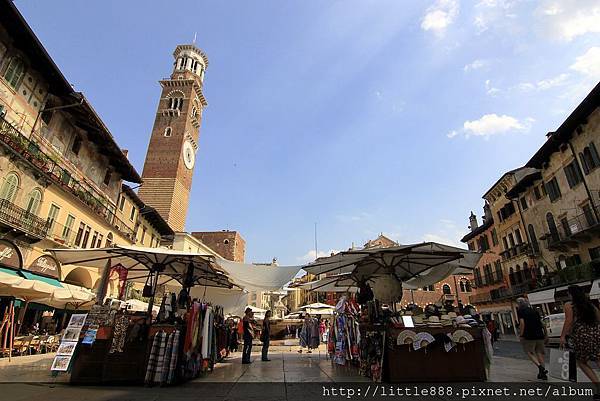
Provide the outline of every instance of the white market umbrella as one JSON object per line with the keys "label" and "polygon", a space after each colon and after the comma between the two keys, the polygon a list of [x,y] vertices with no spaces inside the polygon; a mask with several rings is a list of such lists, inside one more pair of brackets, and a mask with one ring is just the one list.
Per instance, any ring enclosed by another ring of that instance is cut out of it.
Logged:
{"label": "white market umbrella", "polygon": [[327,292],[359,292],[349,272],[336,275],[330,276],[317,280],[297,285],[297,287],[310,291]]}
{"label": "white market umbrella", "polygon": [[109,258],[112,266],[120,265],[128,271],[127,280],[137,282],[146,282],[151,272],[160,272],[158,284],[167,284],[175,282],[184,284],[189,266],[193,266],[193,273],[191,277],[192,285],[207,285],[231,288],[232,284],[228,279],[224,271],[214,263],[214,256],[195,253],[176,251],[164,248],[154,248],[118,245],[108,248],[86,249],[49,249],[60,263],[67,265],[77,265],[104,269]]}
{"label": "white market umbrella", "polygon": [[78,309],[87,305],[91,305],[91,303],[95,301],[96,296],[92,291],[86,288],[66,283],[62,283],[63,288],[56,288],[49,297],[36,301],[38,302],[59,309],[67,309],[70,307],[74,309]]}
{"label": "white market umbrella", "polygon": [[303,310],[307,309],[311,309],[315,310],[320,309],[335,309],[335,307],[334,306],[322,303],[313,303],[311,304],[305,305],[299,308],[299,309]]}
{"label": "white market umbrella", "polygon": [[[136,299],[130,299],[126,301],[125,302],[128,310],[133,311],[147,312],[148,310],[149,304],[140,300]],[[153,312],[154,312],[158,313],[160,309],[159,306],[153,306]]]}
{"label": "white market umbrella", "polygon": [[[482,255],[470,251],[433,242],[392,247],[355,250],[340,253],[330,257],[321,258],[303,267],[307,272],[315,275],[327,273],[348,273],[354,282],[358,282],[381,276],[391,275],[410,286],[412,282],[415,288],[433,284],[450,275],[471,272]],[[344,281],[348,281],[347,277],[340,275],[336,281],[336,285]]]}

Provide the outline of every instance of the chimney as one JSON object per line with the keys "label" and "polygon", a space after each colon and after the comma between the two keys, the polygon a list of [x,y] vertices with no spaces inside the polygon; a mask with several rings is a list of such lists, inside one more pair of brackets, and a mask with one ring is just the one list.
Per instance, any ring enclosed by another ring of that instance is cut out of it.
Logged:
{"label": "chimney", "polygon": [[486,202],[483,208],[484,212],[484,222],[486,222],[491,221],[492,217],[491,209],[488,202]]}
{"label": "chimney", "polygon": [[125,157],[128,158],[128,150],[126,149],[122,149],[122,152]]}
{"label": "chimney", "polygon": [[472,233],[477,227],[478,229],[478,225],[477,218],[471,210],[471,214],[469,218],[470,225],[469,227]]}

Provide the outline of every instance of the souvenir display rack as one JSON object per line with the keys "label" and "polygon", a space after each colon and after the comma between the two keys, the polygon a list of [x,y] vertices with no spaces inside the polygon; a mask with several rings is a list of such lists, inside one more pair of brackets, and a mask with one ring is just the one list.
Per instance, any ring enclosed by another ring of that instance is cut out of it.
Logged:
{"label": "souvenir display rack", "polygon": [[[407,382],[457,382],[486,381],[484,340],[481,328],[428,327],[424,328],[396,328],[391,325],[387,328],[387,343],[385,359],[383,381],[392,383]],[[471,337],[454,338],[460,342],[448,343],[452,334],[461,331],[469,333]],[[422,339],[416,350],[412,334],[428,333],[432,337],[420,335]],[[410,332],[410,336],[402,336],[403,332]],[[426,337],[436,340],[428,343]],[[445,344],[451,344],[446,346],[453,347],[446,351]]]}
{"label": "souvenir display rack", "polygon": [[[224,328],[222,308],[193,300],[185,309],[177,309],[180,304],[165,298],[158,315],[159,321],[148,326],[146,314],[129,314],[124,311],[108,310],[106,306],[94,306],[84,328],[72,362],[70,382],[76,384],[171,385],[195,378],[212,370],[222,351],[219,339]],[[94,331],[94,338],[85,345],[88,331]]]}

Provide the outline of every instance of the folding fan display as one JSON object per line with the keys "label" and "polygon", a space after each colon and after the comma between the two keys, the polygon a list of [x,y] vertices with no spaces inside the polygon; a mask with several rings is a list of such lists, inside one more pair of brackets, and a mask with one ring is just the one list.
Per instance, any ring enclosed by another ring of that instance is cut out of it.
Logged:
{"label": "folding fan display", "polygon": [[416,337],[412,344],[414,349],[417,350],[421,348],[426,347],[435,341],[435,339],[430,333],[426,332],[419,332],[416,336]]}
{"label": "folding fan display", "polygon": [[470,342],[475,340],[471,334],[464,330],[456,330],[456,331],[452,333],[452,338],[453,342],[463,344]]}
{"label": "folding fan display", "polygon": [[410,330],[404,330],[402,331],[401,331],[397,338],[397,345],[399,345],[412,344],[415,340],[417,336],[417,335],[414,331]]}

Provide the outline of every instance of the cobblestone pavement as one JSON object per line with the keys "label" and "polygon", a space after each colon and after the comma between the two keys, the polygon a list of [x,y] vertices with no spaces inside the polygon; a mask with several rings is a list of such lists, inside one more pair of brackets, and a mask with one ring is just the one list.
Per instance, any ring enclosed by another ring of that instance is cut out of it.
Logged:
{"label": "cobblestone pavement", "polygon": [[[237,399],[252,400],[302,400],[307,401],[313,398],[306,394],[306,387],[298,388],[300,382],[319,382],[326,383],[363,382],[369,384],[368,379],[358,376],[356,368],[335,366],[326,356],[322,349],[311,354],[297,353],[297,347],[275,347],[270,354],[271,362],[261,362],[259,352],[253,353],[254,362],[250,365],[241,365],[239,352],[224,363],[218,364],[213,372],[204,377],[179,386],[159,388],[137,387],[117,387],[71,386],[65,383],[69,377],[63,374],[53,379],[48,372],[53,355],[43,355],[12,359],[11,365],[0,359],[0,399],[15,401],[50,401],[93,400],[154,401],[171,400],[175,401],[194,400],[233,400]],[[492,365],[490,382],[537,382],[536,376],[537,372],[532,363],[522,358],[515,358],[517,350],[514,345],[500,343]],[[555,378],[549,381],[559,383]]]}

